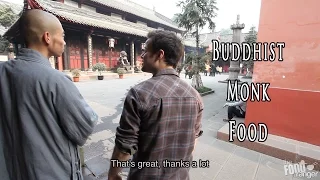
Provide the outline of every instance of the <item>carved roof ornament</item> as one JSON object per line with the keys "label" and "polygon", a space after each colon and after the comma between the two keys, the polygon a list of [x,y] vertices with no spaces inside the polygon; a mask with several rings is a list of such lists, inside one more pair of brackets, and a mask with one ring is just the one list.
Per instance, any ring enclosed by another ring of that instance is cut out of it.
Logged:
{"label": "carved roof ornament", "polygon": [[240,15],[237,15],[237,20],[235,24],[231,25],[231,27],[229,27],[233,30],[234,29],[244,29],[245,25],[244,23],[240,24]]}
{"label": "carved roof ornament", "polygon": [[236,24],[240,24],[240,15],[238,13],[237,18]]}

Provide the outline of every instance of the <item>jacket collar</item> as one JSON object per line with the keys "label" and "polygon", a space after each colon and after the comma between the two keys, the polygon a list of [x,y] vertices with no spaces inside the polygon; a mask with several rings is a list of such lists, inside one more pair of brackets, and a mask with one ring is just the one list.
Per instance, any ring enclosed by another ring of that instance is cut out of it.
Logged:
{"label": "jacket collar", "polygon": [[164,75],[174,75],[178,77],[179,77],[179,76],[175,69],[169,68],[164,69],[160,70],[157,74],[156,73],[153,77]]}
{"label": "jacket collar", "polygon": [[30,49],[26,48],[22,48],[21,50],[20,48],[18,55],[16,59],[27,61],[39,63],[43,65],[51,67],[51,65],[48,59],[48,58],[45,57],[37,51]]}

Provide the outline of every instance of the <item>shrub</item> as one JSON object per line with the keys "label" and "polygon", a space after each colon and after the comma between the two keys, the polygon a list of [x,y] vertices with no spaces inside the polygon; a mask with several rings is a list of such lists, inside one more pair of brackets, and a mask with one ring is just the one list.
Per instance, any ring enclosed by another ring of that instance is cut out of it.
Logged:
{"label": "shrub", "polygon": [[202,87],[201,87],[197,89],[196,90],[200,93],[204,93],[212,90],[212,89],[204,86]]}

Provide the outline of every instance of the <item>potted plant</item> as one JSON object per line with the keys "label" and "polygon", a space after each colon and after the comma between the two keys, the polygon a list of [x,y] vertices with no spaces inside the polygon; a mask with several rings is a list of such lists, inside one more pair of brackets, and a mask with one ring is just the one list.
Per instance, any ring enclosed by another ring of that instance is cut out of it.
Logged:
{"label": "potted plant", "polygon": [[79,82],[80,73],[81,73],[80,69],[75,69],[71,70],[71,72],[73,77],[73,81],[75,82]]}
{"label": "potted plant", "polygon": [[123,79],[123,74],[125,73],[125,69],[123,68],[118,68],[117,71],[118,74],[120,79]]}
{"label": "potted plant", "polygon": [[99,75],[98,76],[98,80],[103,80],[104,78],[103,74],[102,76],[102,71],[106,71],[106,69],[107,69],[105,64],[103,63],[97,63],[93,66],[92,70],[94,71],[98,70]]}

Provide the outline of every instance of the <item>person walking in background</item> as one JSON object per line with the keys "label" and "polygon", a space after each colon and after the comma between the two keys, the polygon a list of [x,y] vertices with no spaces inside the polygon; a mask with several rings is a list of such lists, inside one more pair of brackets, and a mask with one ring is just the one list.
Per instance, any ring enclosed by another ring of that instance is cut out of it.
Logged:
{"label": "person walking in background", "polygon": [[209,66],[206,62],[205,66],[205,70],[204,75],[207,76],[208,76],[208,73],[210,73],[210,64]]}
{"label": "person walking in background", "polygon": [[216,69],[217,74],[219,74],[220,76],[222,69],[222,67],[221,66],[217,66]]}
{"label": "person walking in background", "polygon": [[184,70],[185,68],[185,78],[187,78],[189,71],[189,65],[185,65]]}
{"label": "person walking in background", "polygon": [[210,76],[215,76],[215,73],[216,69],[214,63],[211,63],[210,67],[211,71],[210,72]]}
{"label": "person walking in background", "polygon": [[27,48],[20,49],[16,59],[5,62],[0,64],[0,105],[1,109],[0,114],[0,173],[3,180],[82,180],[81,166],[78,151],[78,146],[83,146],[89,136],[93,131],[95,125],[98,120],[97,114],[89,107],[72,81],[67,75],[52,68],[49,62],[51,56],[61,56],[64,50],[65,43],[64,38],[64,31],[61,24],[57,18],[53,15],[44,11],[32,9],[24,12],[20,20],[20,32],[23,34]]}

